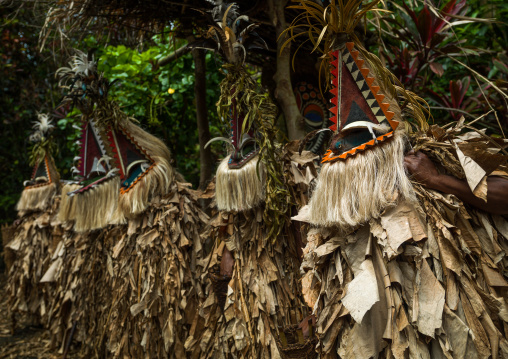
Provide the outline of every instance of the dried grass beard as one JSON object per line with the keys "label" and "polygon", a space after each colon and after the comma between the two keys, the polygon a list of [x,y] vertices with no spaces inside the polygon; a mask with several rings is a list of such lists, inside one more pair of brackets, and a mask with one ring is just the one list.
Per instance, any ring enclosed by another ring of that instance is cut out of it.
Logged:
{"label": "dried grass beard", "polygon": [[20,199],[16,206],[16,210],[21,212],[30,211],[40,210],[44,210],[51,204],[54,197],[57,191],[57,187],[56,183],[52,183],[38,187],[25,188],[22,192]]}
{"label": "dried grass beard", "polygon": [[[63,205],[58,217],[64,221],[74,221],[74,230],[77,232],[84,232],[96,229],[101,229],[111,223],[117,210],[119,190],[120,186],[120,178],[117,176],[83,193],[79,193],[67,199],[67,203]],[[72,185],[67,185],[70,187],[62,189],[62,195],[67,196],[67,193],[73,190]],[[61,210],[65,208],[65,213]]]}
{"label": "dried grass beard", "polygon": [[403,162],[406,137],[404,131],[396,131],[394,138],[369,150],[360,153],[346,160],[323,165],[318,178],[318,182],[309,204],[309,222],[314,225],[330,227],[336,226],[345,231],[350,230],[371,219],[379,217],[382,211],[402,198],[412,201],[416,201],[416,197],[411,183],[406,173]]}
{"label": "dried grass beard", "polygon": [[265,190],[264,186],[265,180],[265,172],[264,167],[261,163],[259,170],[261,179],[258,176],[257,167],[259,155],[248,161],[245,165],[238,169],[229,169],[228,164],[230,156],[228,156],[222,160],[217,170],[216,179],[216,197],[217,207],[220,211],[235,212],[245,211],[255,207],[265,201]]}
{"label": "dried grass beard", "polygon": [[69,197],[67,193],[72,192],[82,187],[78,184],[72,183],[66,183],[62,188],[61,198],[58,215],[57,217],[58,221],[63,223],[69,221],[75,217],[75,202],[71,200],[74,197]]}
{"label": "dried grass beard", "polygon": [[166,159],[155,157],[156,165],[152,168],[141,178],[137,182],[129,191],[120,194],[117,214],[115,214],[113,223],[118,224],[125,223],[125,218],[132,218],[144,212],[148,207],[150,203],[156,196],[166,194],[169,190],[170,185],[174,180],[174,170]]}
{"label": "dried grass beard", "polygon": [[119,198],[118,209],[113,215],[111,223],[116,224],[126,223],[126,218],[133,218],[142,213],[147,209],[151,201],[157,196],[166,194],[175,178],[175,172],[171,164],[171,155],[169,150],[165,144],[159,139],[135,125],[130,121],[125,121],[121,124],[134,139],[137,145],[150,155],[155,164],[152,168],[139,179],[129,191],[120,194]]}

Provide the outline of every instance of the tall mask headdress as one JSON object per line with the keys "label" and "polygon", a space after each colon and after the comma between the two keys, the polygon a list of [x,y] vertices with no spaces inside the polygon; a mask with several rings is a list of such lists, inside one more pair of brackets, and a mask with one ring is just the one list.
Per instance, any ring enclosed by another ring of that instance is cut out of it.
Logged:
{"label": "tall mask headdress", "polygon": [[[330,130],[334,133],[330,147],[323,159],[323,162],[333,162],[346,159],[382,143],[391,138],[402,120],[401,111],[397,103],[397,96],[403,96],[409,100],[408,115],[415,118],[420,125],[426,126],[426,119],[420,105],[420,99],[401,88],[392,74],[383,66],[378,58],[364,49],[354,30],[369,11],[381,11],[375,7],[380,1],[374,0],[365,4],[360,0],[333,0],[326,8],[301,0],[299,5],[290,7],[304,10],[306,16],[316,24],[309,33],[314,38],[315,50],[321,46],[328,65],[329,72],[327,76],[332,97],[330,111]],[[294,29],[302,25],[298,23],[303,17],[297,17],[287,33],[292,34]]]}
{"label": "tall mask headdress", "polygon": [[[374,8],[380,1],[376,0],[363,4],[363,0],[332,0],[325,8],[307,0],[300,0],[293,8],[304,10],[286,31],[286,35],[296,37],[294,29],[300,26],[307,28],[313,44],[323,53],[324,68],[328,69],[327,78],[331,95],[330,114],[332,137],[330,146],[322,160],[323,164],[318,183],[309,204],[309,222],[318,225],[347,227],[351,228],[376,216],[399,195],[413,199],[414,193],[405,173],[402,161],[405,143],[402,122],[409,116],[415,120],[414,125],[425,130],[427,126],[423,100],[405,89],[376,56],[363,48],[355,30],[368,11],[381,11]],[[403,111],[398,104],[399,97],[406,102]],[[378,186],[382,189],[372,191],[368,186]]]}
{"label": "tall mask headdress", "polygon": [[52,134],[54,127],[48,115],[44,114],[38,114],[38,120],[34,122],[34,131],[29,139],[33,143],[32,152],[30,158],[30,163],[33,167],[32,175],[30,180],[24,182],[24,189],[16,207],[17,211],[44,210],[48,206],[60,187],[60,178],[51,153],[53,149]]}
{"label": "tall mask headdress", "polygon": [[144,211],[154,196],[166,192],[173,177],[169,151],[162,141],[147,133],[132,123],[116,102],[108,98],[108,93],[112,84],[97,70],[97,63],[81,52],[73,57],[69,68],[62,68],[58,72],[61,76],[61,82],[68,91],[64,101],[72,101],[81,111],[83,124],[80,142],[80,155],[76,158],[77,164],[74,170],[78,177],[78,181],[63,188],[67,200],[61,204],[60,219],[67,221],[74,220],[77,232],[101,228],[108,224],[121,223],[128,217],[134,216]]}
{"label": "tall mask headdress", "polygon": [[364,66],[365,60],[361,58],[360,52],[356,49],[354,42],[348,42],[342,48],[330,51],[331,61],[331,91],[332,95],[330,112],[334,115],[330,118],[332,124],[329,128],[335,132],[330,148],[323,159],[323,162],[343,160],[393,137],[394,131],[400,123],[392,119],[396,113],[389,111],[390,103],[384,101],[385,95],[380,92],[380,86],[375,84],[375,79],[368,67]]}
{"label": "tall mask headdress", "polygon": [[249,49],[267,47],[264,42],[255,31],[258,25],[248,23],[249,17],[238,14],[238,6],[234,3],[227,4],[220,2],[213,2],[215,6],[211,13],[202,12],[210,24],[210,28],[204,40],[191,44],[190,47],[217,51],[224,58],[223,71],[225,77],[221,83],[221,95],[217,105],[220,118],[229,122],[229,138],[217,138],[210,141],[221,140],[228,142],[231,147],[230,155],[221,163],[217,172],[216,183],[216,195],[217,205],[220,210],[233,211],[243,211],[259,205],[265,199],[265,191],[263,187],[264,175],[264,166],[257,166],[261,147],[259,134],[267,124],[275,118],[276,108],[266,96],[258,93],[258,86],[248,73],[244,67],[245,58]]}

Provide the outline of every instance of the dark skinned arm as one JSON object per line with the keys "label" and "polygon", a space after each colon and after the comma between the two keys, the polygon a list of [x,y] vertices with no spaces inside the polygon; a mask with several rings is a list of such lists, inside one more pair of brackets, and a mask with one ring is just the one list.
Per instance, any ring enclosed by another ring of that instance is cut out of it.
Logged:
{"label": "dark skinned arm", "polygon": [[404,163],[406,168],[413,177],[413,178],[424,186],[441,192],[454,195],[462,201],[488,213],[504,215],[502,214],[508,214],[508,202],[507,198],[508,192],[508,180],[497,176],[489,176],[487,179],[488,192],[487,193],[487,203],[473,194],[467,182],[450,175],[440,174],[430,159],[423,152],[417,152],[411,151],[404,157]]}
{"label": "dark skinned arm", "polygon": [[220,274],[222,275],[226,275],[230,277],[232,276],[233,272],[234,262],[234,258],[232,252],[228,250],[228,249],[225,245],[224,248],[220,264]]}

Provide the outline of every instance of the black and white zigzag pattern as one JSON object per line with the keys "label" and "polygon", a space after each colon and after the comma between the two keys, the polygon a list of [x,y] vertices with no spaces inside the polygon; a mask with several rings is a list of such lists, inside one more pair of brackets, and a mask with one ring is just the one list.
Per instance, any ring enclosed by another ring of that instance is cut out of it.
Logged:
{"label": "black and white zigzag pattern", "polygon": [[350,72],[353,78],[361,92],[376,118],[379,123],[386,120],[386,117],[374,95],[371,91],[363,75],[354,60],[352,56],[347,48],[345,48],[342,53],[342,60]]}

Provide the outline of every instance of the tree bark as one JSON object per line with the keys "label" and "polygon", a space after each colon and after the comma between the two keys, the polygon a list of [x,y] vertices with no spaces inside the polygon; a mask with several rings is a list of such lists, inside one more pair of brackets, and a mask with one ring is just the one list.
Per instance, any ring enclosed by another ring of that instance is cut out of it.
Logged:
{"label": "tree bark", "polygon": [[160,59],[157,64],[160,67],[164,66],[170,63],[184,55],[188,53],[190,50],[187,46],[187,44],[186,44],[170,54]]}
{"label": "tree bark", "polygon": [[210,139],[209,125],[207,116],[206,93],[206,66],[204,49],[193,49],[192,53],[195,65],[195,82],[194,87],[196,106],[196,112],[200,152],[200,176],[199,189],[205,189],[212,176],[212,159],[210,147],[204,148],[206,144]]}
{"label": "tree bark", "polygon": [[277,47],[277,70],[274,76],[276,87],[274,95],[278,102],[284,113],[289,140],[295,140],[302,139],[305,135],[304,123],[303,118],[298,108],[291,83],[291,47],[287,45],[281,53],[281,48],[286,36],[279,38],[280,35],[287,27],[284,10],[288,0],[269,0],[269,7],[272,23],[276,30],[276,36],[278,40]]}

